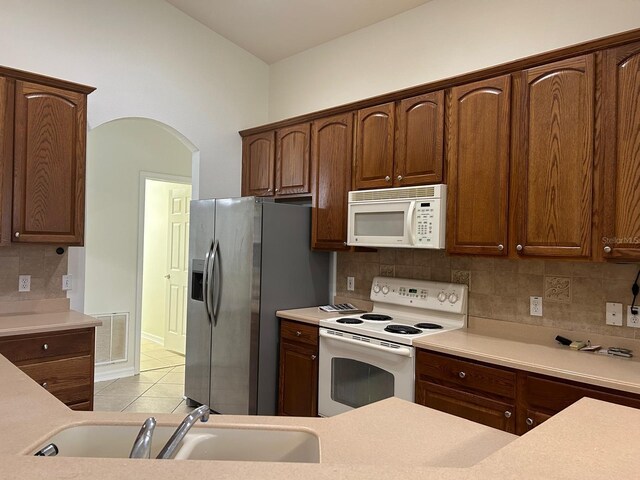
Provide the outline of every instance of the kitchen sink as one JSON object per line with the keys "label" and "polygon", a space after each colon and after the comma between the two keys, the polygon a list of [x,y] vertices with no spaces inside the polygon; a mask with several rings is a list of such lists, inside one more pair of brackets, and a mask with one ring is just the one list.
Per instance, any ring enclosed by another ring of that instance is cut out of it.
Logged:
{"label": "kitchen sink", "polygon": [[[308,431],[292,429],[281,430],[250,427],[230,427],[200,428],[194,427],[185,437],[173,457],[177,460],[215,460],[319,463],[319,440],[316,435]],[[51,442],[59,448],[58,456],[73,457],[128,458],[132,446],[140,427],[127,425],[82,425],[68,428],[54,435],[35,449],[32,454]],[[176,427],[158,426],[155,430],[152,443],[151,458],[155,457],[174,431]]]}

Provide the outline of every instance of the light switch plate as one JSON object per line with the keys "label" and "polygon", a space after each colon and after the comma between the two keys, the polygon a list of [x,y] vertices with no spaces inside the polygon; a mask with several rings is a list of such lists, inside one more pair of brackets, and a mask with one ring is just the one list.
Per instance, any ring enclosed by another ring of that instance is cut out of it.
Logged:
{"label": "light switch plate", "polygon": [[638,308],[638,312],[635,316],[631,311],[631,306],[627,306],[627,326],[629,327],[640,328],[640,307],[636,307]]}
{"label": "light switch plate", "polygon": [[62,275],[62,289],[63,291],[67,291],[72,289],[72,274]]}
{"label": "light switch plate", "polygon": [[354,291],[355,285],[354,277],[347,277],[347,290],[350,291]]}
{"label": "light switch plate", "polygon": [[606,325],[621,326],[623,325],[623,307],[622,303],[606,302]]}
{"label": "light switch plate", "polygon": [[542,304],[542,297],[536,296],[531,296],[530,299],[530,315],[533,316],[541,316],[543,315]]}

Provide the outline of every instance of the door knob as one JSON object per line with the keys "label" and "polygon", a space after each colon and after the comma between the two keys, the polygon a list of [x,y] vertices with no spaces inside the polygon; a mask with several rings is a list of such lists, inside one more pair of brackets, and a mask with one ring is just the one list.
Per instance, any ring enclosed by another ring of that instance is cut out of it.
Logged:
{"label": "door knob", "polygon": [[43,382],[41,385],[43,388],[48,389],[48,384],[47,382]]}
{"label": "door knob", "polygon": [[310,357],[312,361],[316,359],[316,355],[311,355],[311,357]]}
{"label": "door knob", "polygon": [[385,179],[386,182],[390,182],[391,178],[390,176],[386,176]]}
{"label": "door knob", "polygon": [[500,243],[497,247],[499,251],[503,251],[504,250],[504,246],[501,244]]}
{"label": "door knob", "polygon": [[47,343],[43,344],[42,348],[44,349],[42,350],[48,350],[49,347]]}
{"label": "door knob", "polygon": [[506,418],[511,418],[512,414],[512,412],[507,410],[507,411],[504,412],[505,419]]}
{"label": "door knob", "polygon": [[516,247],[517,252],[518,251],[522,251],[523,250],[523,246],[520,244],[519,243]]}
{"label": "door knob", "polygon": [[526,418],[525,422],[527,426],[532,426],[534,423],[533,419],[529,417],[527,418]]}
{"label": "door knob", "polygon": [[14,236],[17,238],[21,237],[20,236],[20,232],[15,232]]}
{"label": "door knob", "polygon": [[604,252],[607,253],[611,253],[612,250],[610,246],[605,246],[604,248]]}
{"label": "door knob", "polygon": [[402,175],[398,175],[397,178],[398,181],[402,181],[403,177]]}
{"label": "door knob", "polygon": [[462,372],[459,372],[458,376],[460,377],[458,378],[464,379],[466,377],[466,373],[464,371],[460,371]]}

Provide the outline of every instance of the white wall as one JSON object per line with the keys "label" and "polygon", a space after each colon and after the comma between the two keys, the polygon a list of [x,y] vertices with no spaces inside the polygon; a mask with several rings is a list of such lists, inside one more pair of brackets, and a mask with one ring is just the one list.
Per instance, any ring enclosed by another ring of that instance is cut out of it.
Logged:
{"label": "white wall", "polygon": [[269,120],[273,121],[334,106],[396,90],[453,76],[584,41],[640,27],[640,0],[433,0],[424,5],[273,64],[270,68],[269,103]]}
{"label": "white wall", "polygon": [[265,63],[205,27],[162,0],[0,0],[0,65],[36,72],[98,87],[88,100],[88,120],[90,128],[120,117],[145,117],[157,120],[173,127],[187,137],[201,151],[200,172],[200,198],[240,194],[241,144],[237,131],[267,121],[268,68]]}

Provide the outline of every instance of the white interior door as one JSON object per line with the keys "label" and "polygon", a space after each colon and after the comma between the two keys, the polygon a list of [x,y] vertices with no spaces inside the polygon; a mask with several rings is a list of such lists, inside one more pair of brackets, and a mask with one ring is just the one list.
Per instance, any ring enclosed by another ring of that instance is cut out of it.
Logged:
{"label": "white interior door", "polygon": [[188,278],[188,258],[189,208],[191,193],[190,187],[170,189],[169,200],[169,220],[168,240],[167,283],[166,306],[165,348],[184,355],[186,340],[186,313]]}

